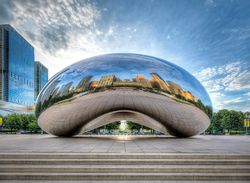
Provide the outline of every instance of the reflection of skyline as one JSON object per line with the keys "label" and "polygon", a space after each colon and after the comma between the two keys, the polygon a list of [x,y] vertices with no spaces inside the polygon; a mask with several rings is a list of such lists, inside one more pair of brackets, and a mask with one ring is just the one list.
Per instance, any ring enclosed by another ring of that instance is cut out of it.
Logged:
{"label": "reflection of skyline", "polygon": [[51,89],[54,88],[54,90],[50,92],[49,91],[43,101],[44,102],[44,106],[39,105],[37,112],[38,113],[48,106],[52,105],[57,102],[66,99],[73,97],[75,95],[86,92],[91,92],[89,93],[101,91],[111,88],[115,89],[121,87],[129,87],[137,89],[140,89],[144,91],[166,95],[180,102],[185,103],[187,102],[196,106],[202,110],[210,116],[211,116],[212,111],[210,106],[206,105],[189,91],[188,90],[184,90],[181,86],[170,80],[164,81],[162,77],[157,73],[150,73],[151,79],[147,79],[143,74],[137,74],[134,78],[126,79],[121,79],[115,75],[103,75],[97,80],[93,80],[93,75],[84,76],[75,86],[73,81],[68,82],[63,84],[60,86],[56,85],[60,81],[58,78],[58,82],[53,82],[54,86],[51,86]]}
{"label": "reflection of skyline", "polygon": [[[195,78],[187,72],[181,68],[167,61],[162,60],[157,58],[135,54],[109,54],[104,56],[98,56],[84,60],[84,65],[82,61],[81,61],[69,67],[67,71],[63,74],[62,79],[63,83],[61,82],[59,87],[66,83],[65,82],[73,79],[73,85],[75,88],[83,75],[91,75],[93,81],[99,80],[101,76],[106,75],[113,75],[117,76],[121,79],[129,78],[130,79],[135,78],[138,74],[143,75],[146,79],[151,80],[151,76],[150,73],[157,73],[163,78],[165,82],[170,81],[174,82],[183,88],[184,90],[189,91],[207,105],[211,105],[211,102],[205,90]],[[79,74],[78,78],[74,73],[70,72],[73,71]]]}
{"label": "reflection of skyline", "polygon": [[198,102],[198,98],[196,97],[189,91],[184,90],[181,86],[172,81],[167,81],[165,82],[159,74],[155,73],[151,73],[151,80],[146,79],[142,74],[138,74],[135,78],[127,79],[121,79],[118,77],[114,75],[105,75],[103,76],[98,80],[91,81],[91,80],[93,76],[88,75],[88,76],[83,77],[76,86],[77,87],[73,87],[73,82],[70,82],[65,84],[60,87],[60,89],[57,87],[55,91],[54,89],[53,96],[64,96],[70,94],[79,93],[83,92],[87,90],[91,90],[103,88],[114,87],[128,87],[143,88],[152,89],[167,93],[175,96],[178,98],[194,102]]}
{"label": "reflection of skyline", "polygon": [[67,68],[62,72],[54,77],[48,84],[44,91],[46,90],[46,94],[41,97],[37,112],[41,111],[54,104],[60,101],[64,101],[67,102],[72,97],[76,98],[93,93],[100,92],[107,90],[115,90],[121,87],[129,87],[133,90],[140,90],[147,92],[164,95],[178,102],[193,105],[199,108],[208,114],[212,114],[211,102],[206,92],[202,86],[194,77],[184,70],[173,64],[154,58],[146,56],[142,58],[136,54],[111,54],[103,56],[95,57],[81,61]]}

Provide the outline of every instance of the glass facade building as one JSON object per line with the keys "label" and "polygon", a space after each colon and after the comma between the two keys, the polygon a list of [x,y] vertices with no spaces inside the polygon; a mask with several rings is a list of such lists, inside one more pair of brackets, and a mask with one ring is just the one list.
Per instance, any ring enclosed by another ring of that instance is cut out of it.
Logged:
{"label": "glass facade building", "polygon": [[34,82],[35,80],[34,85],[35,83],[34,88],[34,89],[35,94],[34,92],[35,101],[37,97],[42,88],[44,87],[48,80],[48,69],[42,64],[38,61],[35,62],[34,73]]}
{"label": "glass facade building", "polygon": [[34,49],[14,28],[9,25],[0,25],[0,100],[17,104],[21,105],[30,106],[34,104]]}

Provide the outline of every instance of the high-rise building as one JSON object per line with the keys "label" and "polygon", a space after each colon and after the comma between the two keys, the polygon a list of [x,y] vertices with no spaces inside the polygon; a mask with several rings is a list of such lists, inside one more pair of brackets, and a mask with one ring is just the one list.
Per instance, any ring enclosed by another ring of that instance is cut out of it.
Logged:
{"label": "high-rise building", "polygon": [[156,73],[151,73],[151,77],[152,77],[151,83],[153,88],[157,88],[162,90],[165,91],[170,91],[169,87],[161,77]]}
{"label": "high-rise building", "polygon": [[61,86],[60,91],[60,96],[67,96],[70,92],[71,88],[73,84],[73,82],[69,82]]}
{"label": "high-rise building", "polygon": [[34,78],[35,82],[34,89],[34,93],[35,101],[37,97],[42,88],[44,87],[48,80],[48,70],[44,65],[37,61],[35,62],[34,73]]}
{"label": "high-rise building", "polygon": [[22,105],[29,106],[34,104],[34,49],[12,26],[5,24],[7,25],[0,25],[0,100],[13,103]]}
{"label": "high-rise building", "polygon": [[99,81],[98,80],[97,87],[102,87],[111,86],[112,85],[115,78],[115,76],[113,75],[109,75],[105,76],[102,76],[100,80]]}
{"label": "high-rise building", "polygon": [[171,92],[172,93],[176,95],[184,96],[184,90],[177,84],[171,81],[167,81],[168,84]]}
{"label": "high-rise building", "polygon": [[84,76],[80,81],[76,87],[75,92],[81,92],[85,90],[90,86],[91,80],[93,76],[87,75],[88,76]]}
{"label": "high-rise building", "polygon": [[190,91],[184,91],[183,94],[184,92],[184,97],[188,100],[190,100],[194,102],[197,102],[198,99],[194,96],[192,94]]}

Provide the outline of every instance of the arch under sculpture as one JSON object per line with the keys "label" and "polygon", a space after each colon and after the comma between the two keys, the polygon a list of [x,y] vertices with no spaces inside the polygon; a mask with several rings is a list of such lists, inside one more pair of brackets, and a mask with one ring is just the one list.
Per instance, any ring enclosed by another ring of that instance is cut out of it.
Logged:
{"label": "arch under sculpture", "polygon": [[125,120],[133,121],[163,133],[169,133],[175,136],[182,137],[189,137],[204,132],[209,125],[212,112],[211,102],[207,93],[201,84],[191,75],[186,71],[179,67],[167,61],[154,57],[136,54],[107,54],[86,59],[76,63],[66,68],[51,78],[47,84],[40,93],[37,100],[35,113],[38,119],[38,124],[44,131],[57,136],[72,136],[84,132],[89,131],[114,121]]}

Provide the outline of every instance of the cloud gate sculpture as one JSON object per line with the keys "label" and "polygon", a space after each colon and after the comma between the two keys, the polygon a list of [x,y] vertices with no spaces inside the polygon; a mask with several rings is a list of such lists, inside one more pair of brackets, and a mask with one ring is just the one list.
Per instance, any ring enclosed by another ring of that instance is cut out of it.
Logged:
{"label": "cloud gate sculpture", "polygon": [[132,121],[138,123],[166,134],[167,133],[180,137],[189,137],[204,132],[209,125],[212,112],[211,102],[207,93],[203,87],[193,76],[183,69],[171,63],[161,59],[149,56],[136,54],[107,54],[86,59],[76,63],[66,68],[52,77],[40,93],[36,105],[36,115],[39,125],[42,129],[50,134],[69,137],[80,133],[89,131],[99,127],[116,121],[125,120]]}

